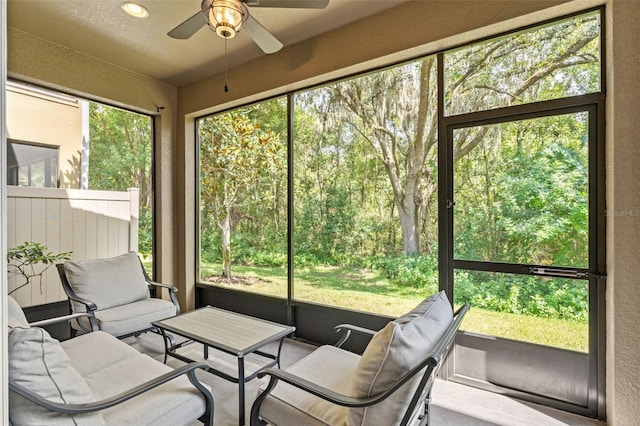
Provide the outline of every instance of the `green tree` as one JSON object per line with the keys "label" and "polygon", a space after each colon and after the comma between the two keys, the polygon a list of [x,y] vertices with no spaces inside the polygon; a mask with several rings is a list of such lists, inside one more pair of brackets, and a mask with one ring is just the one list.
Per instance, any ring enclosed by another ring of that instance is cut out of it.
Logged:
{"label": "green tree", "polygon": [[[353,132],[367,142],[386,171],[402,232],[403,250],[406,254],[418,253],[430,246],[430,241],[421,242],[423,223],[435,223],[427,219],[435,213],[435,193],[437,189],[437,110],[436,57],[428,57],[418,61],[327,86],[318,101],[307,104],[322,114],[331,113],[335,118],[321,122],[335,124],[338,133],[343,133],[344,122],[348,124]],[[445,58],[446,76],[445,110],[448,114],[469,112],[589,92],[598,89],[598,46],[599,24],[597,15],[589,15],[542,28],[482,43],[467,49],[448,53]],[[476,148],[487,134],[482,131],[472,132],[463,130],[454,145],[454,161],[458,161]],[[435,235],[434,230],[428,230],[425,235]],[[328,109],[323,103],[334,104]]]}
{"label": "green tree", "polygon": [[120,191],[125,191],[129,188],[138,188],[140,204],[139,241],[139,251],[144,254],[151,254],[152,248],[152,181],[151,177],[153,136],[152,129],[152,122],[149,116],[144,115],[92,102],[90,106],[90,122],[89,175],[89,189]]}
{"label": "green tree", "polygon": [[231,243],[232,232],[243,219],[252,220],[246,213],[247,207],[253,203],[262,203],[273,204],[278,197],[277,188],[273,183],[280,180],[286,171],[286,150],[276,134],[269,130],[263,130],[257,121],[251,119],[251,107],[205,118],[199,122],[201,203],[201,215],[204,224],[210,219],[221,231],[222,276],[231,277],[232,250]]}

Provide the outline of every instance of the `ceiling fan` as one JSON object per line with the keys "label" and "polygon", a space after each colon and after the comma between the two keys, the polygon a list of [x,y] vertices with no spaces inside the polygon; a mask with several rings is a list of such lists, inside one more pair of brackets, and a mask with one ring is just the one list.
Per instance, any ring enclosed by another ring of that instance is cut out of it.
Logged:
{"label": "ceiling fan", "polygon": [[203,0],[201,6],[202,11],[198,12],[167,33],[169,36],[176,39],[187,39],[194,35],[198,30],[206,25],[221,37],[226,39],[234,37],[239,31],[244,30],[263,51],[268,54],[276,52],[283,47],[282,43],[253,17],[249,14],[249,7],[293,8],[324,9],[328,4],[330,0]]}

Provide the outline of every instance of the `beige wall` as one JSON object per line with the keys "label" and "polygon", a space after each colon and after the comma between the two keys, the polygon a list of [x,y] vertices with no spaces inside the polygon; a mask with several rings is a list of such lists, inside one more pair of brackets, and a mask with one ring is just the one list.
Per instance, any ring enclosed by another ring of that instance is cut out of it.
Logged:
{"label": "beige wall", "polygon": [[639,77],[640,63],[638,24],[640,20],[640,2],[633,0],[616,0],[610,2],[607,12],[607,105],[608,109],[606,131],[607,149],[607,210],[614,213],[607,216],[607,262],[608,266],[607,295],[607,410],[609,425],[636,425],[640,424],[640,301],[640,179],[640,81]]}
{"label": "beige wall", "polygon": [[[9,23],[7,38],[7,65],[9,78],[39,85],[43,87],[153,115],[156,135],[155,170],[155,177],[158,189],[155,195],[156,209],[156,220],[159,227],[159,232],[156,240],[157,278],[169,284],[177,283],[175,264],[178,251],[175,243],[174,184],[174,171],[177,89],[170,85],[123,69],[89,56],[71,50],[12,28]],[[158,114],[158,106],[164,108]]]}
{"label": "beige wall", "polygon": [[19,141],[40,143],[59,147],[59,175],[61,188],[79,188],[80,179],[79,168],[82,144],[82,115],[79,100],[68,97],[63,97],[38,91],[32,91],[14,86],[8,86],[6,95],[7,99],[6,123],[7,138]]}
{"label": "beige wall", "polygon": [[[195,247],[194,242],[194,155],[193,118],[199,115],[343,75],[365,68],[435,51],[486,35],[493,34],[605,2],[588,0],[564,1],[491,0],[483,1],[413,1],[378,16],[374,16],[296,45],[228,71],[230,92],[223,93],[223,75],[217,75],[182,88],[177,92],[175,88],[140,76],[9,28],[8,68],[10,76],[107,102],[155,114],[157,105],[166,107],[156,121],[159,138],[157,166],[160,208],[157,214],[161,226],[159,260],[162,280],[176,279],[183,307],[193,307]],[[607,0],[607,210],[632,212],[628,216],[608,216],[607,221],[607,416],[611,425],[635,425],[640,417],[640,405],[636,402],[640,389],[640,311],[637,306],[640,299],[640,217],[632,213],[640,210],[640,173],[637,165],[640,159],[640,120],[638,71],[640,63],[640,54],[637,50],[637,24],[640,20],[640,0]],[[393,34],[381,30],[394,24],[411,29]]]}

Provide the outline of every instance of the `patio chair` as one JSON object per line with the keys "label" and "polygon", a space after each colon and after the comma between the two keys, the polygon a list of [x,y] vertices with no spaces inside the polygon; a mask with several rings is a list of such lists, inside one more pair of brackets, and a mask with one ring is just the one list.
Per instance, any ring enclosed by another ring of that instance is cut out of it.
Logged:
{"label": "patio chair", "polygon": [[206,426],[213,426],[214,403],[210,387],[200,381],[196,375],[197,370],[207,371],[210,367],[205,363],[191,363],[174,370],[161,362],[140,352],[109,334],[99,331],[84,334],[62,342],[52,338],[41,326],[88,316],[88,313],[78,313],[28,324],[21,307],[9,295],[8,299],[7,364],[9,387],[9,424],[16,426],[47,425],[130,425],[143,426],[188,425],[199,419]]}
{"label": "patio chair", "polygon": [[[78,332],[82,333],[100,330],[120,338],[137,335],[156,328],[150,324],[155,321],[178,315],[180,310],[175,294],[177,290],[174,286],[153,282],[146,272],[136,252],[129,252],[116,257],[81,261],[68,261],[56,265],[60,276],[63,288],[69,299],[73,313],[88,313],[88,316],[72,322],[72,327]],[[154,297],[159,288],[168,288],[170,301]]]}
{"label": "patio chair", "polygon": [[[336,331],[347,331],[336,346],[326,345],[318,348],[297,363],[285,370],[274,368],[263,369],[257,377],[270,376],[268,384],[262,387],[251,409],[251,425],[325,425],[427,425],[429,420],[428,408],[430,391],[435,377],[452,343],[462,320],[469,308],[467,303],[454,314],[445,292],[440,292],[428,298],[408,313],[390,322],[378,332],[350,325],[337,325]],[[373,336],[361,356],[340,348],[352,333],[358,333]]]}

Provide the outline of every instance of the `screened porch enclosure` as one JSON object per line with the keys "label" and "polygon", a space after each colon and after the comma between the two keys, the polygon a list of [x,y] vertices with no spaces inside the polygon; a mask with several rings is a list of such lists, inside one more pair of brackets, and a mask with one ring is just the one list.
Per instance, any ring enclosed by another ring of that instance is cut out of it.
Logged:
{"label": "screened porch enclosure", "polygon": [[[209,304],[297,326],[296,336],[318,343],[335,343],[332,327],[345,321],[377,329],[439,289],[445,289],[456,306],[469,301],[472,307],[443,373],[445,378],[593,417],[604,416],[603,305],[604,251],[602,207],[604,203],[603,96],[600,11],[595,10],[341,80],[196,119],[198,150],[198,245],[196,307]],[[363,350],[365,342],[354,342],[351,350]]]}

